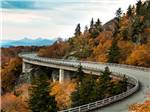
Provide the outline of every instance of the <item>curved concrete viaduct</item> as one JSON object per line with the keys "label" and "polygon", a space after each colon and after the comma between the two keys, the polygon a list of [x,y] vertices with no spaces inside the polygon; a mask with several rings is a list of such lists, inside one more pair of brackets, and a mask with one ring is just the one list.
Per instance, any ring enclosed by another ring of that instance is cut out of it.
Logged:
{"label": "curved concrete viaduct", "polygon": [[[109,67],[112,72],[122,73],[123,74],[127,74],[130,76],[134,76],[140,83],[140,90],[131,96],[128,97],[123,100],[112,104],[106,107],[103,107],[99,109],[94,111],[95,112],[128,112],[128,106],[134,103],[139,103],[143,102],[146,98],[145,95],[148,90],[150,90],[150,69],[148,68],[143,70],[143,68],[136,68],[132,66],[125,66],[113,64],[107,64],[88,62],[81,62],[81,64],[83,67],[85,72],[90,73],[91,69],[93,74],[97,75],[107,66]],[[28,53],[26,54],[20,54],[20,58],[21,56],[23,58],[23,62],[43,66],[58,68],[60,68],[60,81],[64,80],[63,79],[63,71],[61,70],[69,70],[76,71],[79,64],[79,62],[77,61],[61,60],[55,59],[51,59],[39,57],[35,54],[37,53]],[[48,63],[52,63],[52,65],[50,64]],[[63,66],[66,65],[65,67]]]}

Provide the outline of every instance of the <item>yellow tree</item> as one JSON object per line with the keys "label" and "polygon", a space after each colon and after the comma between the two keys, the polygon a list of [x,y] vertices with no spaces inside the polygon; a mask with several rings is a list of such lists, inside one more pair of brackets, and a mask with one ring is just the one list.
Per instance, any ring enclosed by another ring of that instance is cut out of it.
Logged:
{"label": "yellow tree", "polygon": [[108,49],[110,48],[112,40],[111,38],[107,38],[106,36],[108,35],[106,33],[108,32],[104,33],[100,34],[101,35],[97,38],[98,40],[96,41],[100,41],[99,42],[98,46],[93,49],[93,56],[94,60],[102,62],[107,62],[108,59],[107,58]]}
{"label": "yellow tree", "polygon": [[70,107],[72,102],[70,97],[71,93],[75,90],[76,85],[77,84],[73,81],[66,80],[65,83],[61,83],[57,82],[53,83],[52,86],[51,90],[50,95],[55,95],[55,99],[57,102],[57,106],[58,106],[60,110],[66,108]]}
{"label": "yellow tree", "polygon": [[150,48],[149,50],[148,46],[144,45],[139,45],[135,47],[132,52],[129,56],[126,61],[127,64],[135,65],[139,66],[143,66],[150,67]]}

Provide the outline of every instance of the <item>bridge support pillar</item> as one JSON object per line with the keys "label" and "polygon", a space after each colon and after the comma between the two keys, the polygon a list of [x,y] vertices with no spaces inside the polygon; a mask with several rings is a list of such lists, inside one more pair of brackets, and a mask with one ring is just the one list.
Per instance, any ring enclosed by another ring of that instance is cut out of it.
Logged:
{"label": "bridge support pillar", "polygon": [[26,65],[24,61],[22,63],[22,72],[25,73],[26,71]]}
{"label": "bridge support pillar", "polygon": [[22,64],[22,73],[30,72],[32,69],[33,68],[32,65],[27,63],[23,61]]}
{"label": "bridge support pillar", "polygon": [[63,69],[59,69],[59,81],[61,84],[64,80],[64,70]]}

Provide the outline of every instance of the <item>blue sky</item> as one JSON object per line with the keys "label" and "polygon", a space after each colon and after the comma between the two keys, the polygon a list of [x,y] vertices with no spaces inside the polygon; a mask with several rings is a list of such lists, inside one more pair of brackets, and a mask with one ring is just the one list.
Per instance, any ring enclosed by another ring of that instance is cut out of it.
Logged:
{"label": "blue sky", "polygon": [[115,15],[116,10],[120,7],[125,11],[129,5],[130,4],[135,4],[137,0],[0,0],[1,1],[1,5],[2,23],[2,33],[3,31],[2,39],[5,40],[16,40],[21,39],[26,37],[31,38],[37,38],[41,37],[50,39],[59,37],[66,38],[73,36],[75,27],[79,23],[81,24],[82,30],[84,29],[85,25],[89,25],[90,21],[92,17],[96,20],[99,17],[103,24],[107,21],[113,18]]}

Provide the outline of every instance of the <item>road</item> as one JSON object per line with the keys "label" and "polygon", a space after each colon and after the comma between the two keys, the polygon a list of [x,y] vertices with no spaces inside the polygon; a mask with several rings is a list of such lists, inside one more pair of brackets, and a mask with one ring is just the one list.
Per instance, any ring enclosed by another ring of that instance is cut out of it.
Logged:
{"label": "road", "polygon": [[[141,103],[146,100],[145,94],[149,91],[148,90],[150,91],[150,71],[145,71],[138,69],[129,68],[121,66],[117,66],[101,64],[99,62],[99,64],[87,62],[81,62],[81,65],[84,67],[94,68],[102,70],[104,70],[105,67],[108,66],[112,72],[115,72],[129,75],[130,76],[134,76],[140,83],[140,87],[139,91],[138,91],[132,95],[122,100],[117,102],[101,108],[94,111],[92,112],[128,112],[128,106],[134,103]],[[35,54],[31,54],[33,53],[29,54],[25,54],[21,56],[32,59],[35,59],[40,61],[53,62],[60,63],[66,65],[74,65],[78,66],[79,64],[79,62],[77,61],[61,60],[57,60],[45,58],[39,57]]]}
{"label": "road", "polygon": [[[126,98],[121,101],[119,101],[113,104],[111,104],[107,106],[94,111],[95,112],[128,112],[128,106],[134,103],[142,103],[145,99],[146,101],[145,93],[146,95],[146,91],[147,93],[149,89],[150,92],[150,71],[148,72],[140,70],[135,70],[127,68],[123,68],[117,67],[109,66],[110,69],[115,72],[118,72],[130,75],[135,77],[139,80],[140,84],[140,88],[138,92],[134,93],[133,95]],[[101,66],[102,68],[105,66]]]}

